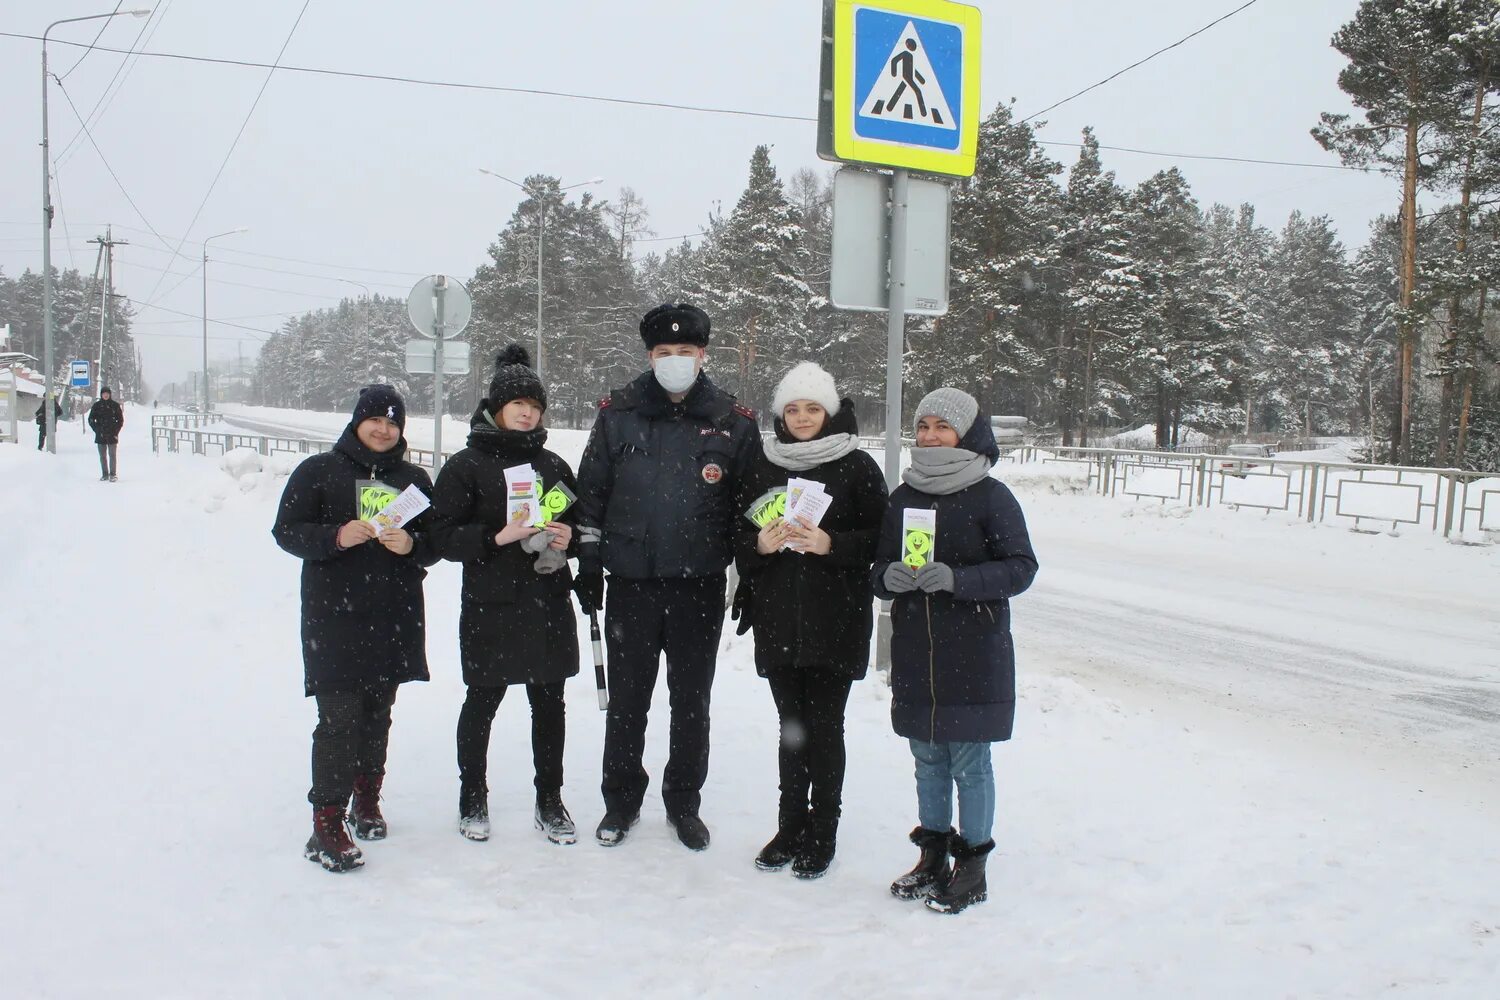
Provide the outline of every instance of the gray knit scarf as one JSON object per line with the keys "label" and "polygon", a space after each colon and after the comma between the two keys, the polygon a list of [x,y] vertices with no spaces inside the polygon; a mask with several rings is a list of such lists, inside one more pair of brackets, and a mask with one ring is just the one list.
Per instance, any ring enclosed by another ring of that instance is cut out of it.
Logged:
{"label": "gray knit scarf", "polygon": [[931,495],[946,495],[958,492],[988,477],[993,464],[988,457],[963,448],[931,447],[916,447],[911,450],[911,464],[903,474],[903,482],[919,491]]}
{"label": "gray knit scarf", "polygon": [[810,470],[826,463],[838,460],[858,448],[858,439],[855,434],[832,434],[813,440],[784,443],[773,437],[764,441],[764,452],[768,460],[777,466],[793,472]]}

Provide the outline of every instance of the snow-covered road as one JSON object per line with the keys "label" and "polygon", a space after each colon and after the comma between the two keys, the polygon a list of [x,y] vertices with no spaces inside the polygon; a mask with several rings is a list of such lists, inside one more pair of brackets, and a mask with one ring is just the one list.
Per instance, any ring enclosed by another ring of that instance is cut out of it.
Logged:
{"label": "snow-covered road", "polygon": [[[26,578],[0,602],[7,643],[6,696],[0,700],[0,754],[7,763],[0,837],[0,994],[22,997],[380,996],[581,995],[1160,997],[1492,997],[1500,977],[1500,800],[1494,721],[1500,550],[1458,548],[1423,535],[1371,537],[1220,510],[1183,513],[1071,494],[1057,474],[1006,470],[1030,518],[1043,573],[1014,609],[1022,686],[1016,739],[995,754],[1002,801],[989,903],[952,920],[898,903],[884,886],[913,860],[910,754],[889,730],[884,688],[874,676],[856,687],[849,714],[850,765],[839,857],[827,880],[809,884],[756,872],[749,861],[771,832],[775,799],[775,715],[744,638],[725,637],[715,691],[714,756],[703,811],[715,834],[711,850],[691,856],[673,841],[652,791],[639,832],[621,849],[549,846],[532,830],[525,698],[502,705],[490,759],[495,838],[473,845],[454,832],[457,567],[437,566],[426,584],[433,683],[404,687],[396,708],[386,805],[393,833],[358,874],[333,877],[302,860],[311,705],[301,698],[296,562],[274,547],[268,529],[282,482],[272,472],[231,480],[212,458],[149,455],[142,413],[132,411],[117,484],[99,484],[91,446],[70,433],[56,458],[0,446],[0,479],[12,508],[11,556]],[[586,672],[570,684],[566,800],[585,831],[597,821],[602,728]],[[658,775],[664,751],[665,691],[660,691],[646,765]],[[554,444],[573,460],[584,435],[560,431]]]}

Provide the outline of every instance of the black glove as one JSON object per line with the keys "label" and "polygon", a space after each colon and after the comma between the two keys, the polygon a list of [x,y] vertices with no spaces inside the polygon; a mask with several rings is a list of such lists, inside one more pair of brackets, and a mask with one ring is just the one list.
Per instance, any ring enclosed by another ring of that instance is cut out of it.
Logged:
{"label": "black glove", "polygon": [[735,632],[736,636],[743,635],[751,629],[753,622],[753,585],[742,577],[738,584],[731,604],[730,615],[731,619],[739,622]]}
{"label": "black glove", "polygon": [[586,615],[593,614],[603,610],[604,589],[604,575],[602,569],[589,570],[581,566],[579,572],[575,577],[573,586],[582,610]]}

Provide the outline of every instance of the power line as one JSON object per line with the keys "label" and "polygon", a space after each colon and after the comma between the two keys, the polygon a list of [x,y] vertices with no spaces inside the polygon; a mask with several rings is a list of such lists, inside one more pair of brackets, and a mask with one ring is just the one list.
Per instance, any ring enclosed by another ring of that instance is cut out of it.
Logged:
{"label": "power line", "polygon": [[[817,122],[816,116],[789,115],[740,109],[689,105],[667,102],[632,99],[541,89],[435,80],[397,75],[266,63],[254,61],[141,50],[137,56],[253,68],[275,69],[282,72],[378,81],[465,90],[551,97],[611,104],[799,122]],[[40,36],[11,32],[0,32],[0,36],[40,41]],[[118,52],[123,51],[99,46],[100,51]],[[52,40],[52,44],[82,44]]]}
{"label": "power line", "polygon": [[[97,125],[96,112],[101,119],[108,106],[123,87],[135,65],[129,61],[137,46],[143,45],[143,35],[147,44],[155,34],[173,0],[166,0],[165,4],[153,10],[153,14],[141,26],[122,59],[85,118],[85,123]],[[72,149],[83,133],[81,128],[65,145],[58,157],[59,161],[68,158]],[[118,78],[120,87],[111,92]],[[126,71],[124,79],[120,77],[121,71]],[[130,70],[125,70],[128,62]],[[146,35],[149,28],[150,35]],[[160,16],[156,16],[159,10]]]}
{"label": "power line", "polygon": [[[230,260],[218,259],[219,264],[227,266],[325,281],[343,281],[348,280],[331,276],[276,268]],[[409,285],[384,282],[370,281],[360,283],[380,287],[408,290]],[[170,252],[150,247],[142,247],[150,252],[165,253]]]}
{"label": "power line", "polygon": [[[133,200],[104,155],[83,120],[62,81],[56,77],[60,92],[64,95],[70,108],[79,121],[83,132],[122,194],[146,227],[162,244],[170,250],[170,244],[158,233]],[[171,251],[176,257],[177,251]]]}
{"label": "power line", "polygon": [[[1386,171],[1376,168],[1350,166],[1334,163],[1313,163],[1202,154],[1170,153],[1126,147],[1099,144],[1098,149],[1146,155],[1187,159],[1320,169],[1352,171],[1366,173],[1385,173]],[[1035,141],[1040,145],[1082,148],[1082,143],[1042,140]]]}
{"label": "power line", "polygon": [[113,18],[123,4],[123,0],[118,0],[110,16],[103,20],[96,35],[82,54],[69,70],[62,74],[62,78],[65,78],[78,68],[91,52],[109,25]]}
{"label": "power line", "polygon": [[[286,65],[278,65],[280,72],[399,83],[440,88],[488,92],[519,94],[709,114],[716,114],[815,124],[816,117],[781,114],[748,110],[629,99],[539,89],[453,82],[383,74]],[[1173,159],[1237,162],[1260,165],[1372,172],[1364,168],[1330,164],[1304,163],[1255,158],[1183,153],[1101,145],[1105,149]],[[137,56],[252,68],[271,68],[269,63],[162,52],[140,51]],[[39,41],[41,36],[0,31],[0,36]],[[83,43],[52,40],[52,44],[79,46]],[[1038,141],[1044,145],[1078,145],[1059,142]],[[124,51],[100,46],[99,51]],[[319,262],[301,261],[290,258],[275,258],[315,264]],[[319,265],[339,268],[343,265]],[[373,269],[348,268],[352,270],[377,270]],[[1250,0],[1246,7],[1259,0]],[[416,273],[390,271],[385,273]]]}
{"label": "power line", "polygon": [[1158,56],[1184,44],[1188,41],[1255,4],[1259,0],[1249,0],[1246,3],[1193,32],[1120,70],[1106,78],[1079,91],[1021,120],[1021,124],[1025,124],[1042,115],[1112,81],[1122,75],[1152,60]]}
{"label": "power line", "polygon": [[[210,317],[207,323],[220,325],[262,334],[268,337],[274,335],[274,331],[269,331],[232,322],[226,319],[222,320]],[[201,314],[193,314],[158,305],[157,306],[142,307],[186,317],[198,321],[202,320]],[[161,336],[167,336],[167,334],[157,334]],[[287,314],[291,315],[301,315],[299,314]],[[189,334],[188,336],[198,336]]]}
{"label": "power line", "polygon": [[[270,66],[253,102],[246,114],[208,189],[189,223],[185,228],[185,233],[192,231],[224,172],[276,69],[312,0],[304,0],[304,4],[286,37],[276,57],[276,61]],[[160,279],[147,298],[152,298],[160,284]],[[180,251],[182,244],[180,240],[178,247],[174,250],[174,254]]]}

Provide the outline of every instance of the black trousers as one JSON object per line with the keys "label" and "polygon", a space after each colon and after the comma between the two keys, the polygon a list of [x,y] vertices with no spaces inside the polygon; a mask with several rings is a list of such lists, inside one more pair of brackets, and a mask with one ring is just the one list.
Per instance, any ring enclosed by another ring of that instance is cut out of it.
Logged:
{"label": "black trousers", "polygon": [[[535,788],[540,792],[560,790],[563,782],[563,756],[566,723],[563,680],[552,683],[525,685],[531,709],[532,726],[531,730]],[[457,731],[457,752],[461,783],[486,786],[487,758],[493,719],[508,689],[506,685],[488,686],[471,686],[459,716]]]}
{"label": "black trousers", "polygon": [[117,444],[101,444],[97,445],[100,461],[102,476],[115,476],[117,472]]}
{"label": "black trousers", "polygon": [[307,799],[316,807],[347,804],[352,793],[355,780],[361,774],[384,775],[392,710],[398,688],[392,685],[348,691],[315,693],[320,719],[312,735],[312,785]]}
{"label": "black trousers", "polygon": [[47,432],[46,423],[38,424],[38,443],[37,450],[43,450],[45,445],[46,435]]}
{"label": "black trousers", "polygon": [[841,797],[846,761],[844,734],[845,711],[853,680],[814,668],[770,672],[768,678],[780,721],[778,831],[788,839],[805,834],[817,839],[833,840],[841,813]]}
{"label": "black trousers", "polygon": [[642,763],[648,714],[663,652],[666,658],[670,709],[669,759],[663,774],[662,789],[667,815],[674,819],[697,813],[708,768],[710,721],[710,695],[724,615],[725,577],[723,573],[701,578],[637,581],[609,578],[606,614],[609,696],[604,752],[602,791],[607,811],[631,815],[640,810],[650,779]]}

